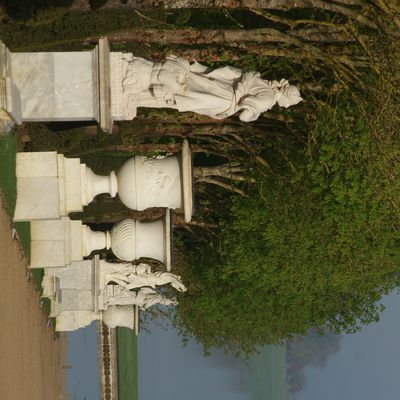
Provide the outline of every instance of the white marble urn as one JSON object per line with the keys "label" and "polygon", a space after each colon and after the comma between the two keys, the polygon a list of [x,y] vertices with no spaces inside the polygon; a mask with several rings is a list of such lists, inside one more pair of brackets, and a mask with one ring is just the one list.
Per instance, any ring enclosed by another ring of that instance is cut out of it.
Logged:
{"label": "white marble urn", "polygon": [[165,157],[161,157],[149,158],[141,156],[136,156],[126,161],[117,173],[118,191],[119,198],[129,209],[142,210],[153,207],[165,207],[171,209],[180,209],[184,211],[185,219],[188,223],[191,219],[193,211],[192,174],[192,162],[190,148],[188,143],[185,139],[180,155],[172,155]]}
{"label": "white marble urn", "polygon": [[172,235],[171,212],[167,210],[164,218],[151,222],[141,222],[131,219],[126,219],[115,225],[111,232],[111,249],[115,256],[121,260],[130,262],[142,258],[149,258],[154,259],[163,263],[167,270],[171,270],[172,265],[171,254],[171,239]]}
{"label": "white marble urn", "polygon": [[171,243],[172,233],[171,212],[167,209],[164,218],[151,222],[142,222],[131,219],[126,219],[116,224],[110,232],[93,231],[88,227],[83,224],[82,236],[83,256],[89,256],[94,250],[107,249],[111,249],[113,253],[118,259],[129,262],[143,258],[150,258],[163,263],[168,271],[172,269],[171,254]]}

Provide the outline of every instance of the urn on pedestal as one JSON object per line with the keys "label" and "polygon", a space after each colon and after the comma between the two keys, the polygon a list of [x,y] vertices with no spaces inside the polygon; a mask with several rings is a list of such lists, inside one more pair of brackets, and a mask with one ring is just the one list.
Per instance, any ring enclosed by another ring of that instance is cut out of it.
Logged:
{"label": "urn on pedestal", "polygon": [[113,197],[118,193],[121,200],[128,208],[141,211],[151,207],[164,207],[172,209],[179,209],[184,212],[186,221],[190,221],[193,211],[192,164],[190,148],[188,142],[184,141],[180,155],[171,155],[164,157],[149,158],[141,156],[136,156],[126,161],[117,174],[113,171],[107,176],[97,175],[77,158],[67,158],[55,152],[34,152],[18,153],[16,163],[17,189],[17,198],[14,221],[30,221],[66,217],[69,213],[83,211],[83,207],[88,205],[98,194],[108,193]]}

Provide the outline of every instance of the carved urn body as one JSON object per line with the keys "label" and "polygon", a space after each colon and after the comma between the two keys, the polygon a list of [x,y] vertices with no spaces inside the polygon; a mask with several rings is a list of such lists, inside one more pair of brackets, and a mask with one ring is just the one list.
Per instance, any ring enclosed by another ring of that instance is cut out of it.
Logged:
{"label": "carved urn body", "polygon": [[143,210],[153,207],[165,207],[171,209],[180,209],[184,211],[186,221],[189,222],[192,215],[192,165],[190,149],[187,141],[184,141],[181,154],[177,156],[173,155],[165,157],[148,158],[141,156],[137,156],[130,159],[121,167],[117,174],[118,190],[118,194],[122,202],[129,208],[137,210]]}
{"label": "carved urn body", "polygon": [[121,260],[126,261],[133,261],[142,258],[151,258],[164,263],[167,270],[171,270],[171,215],[168,209],[165,216],[165,218],[150,222],[141,222],[130,219],[126,219],[115,225],[111,232],[111,249],[115,256]]}

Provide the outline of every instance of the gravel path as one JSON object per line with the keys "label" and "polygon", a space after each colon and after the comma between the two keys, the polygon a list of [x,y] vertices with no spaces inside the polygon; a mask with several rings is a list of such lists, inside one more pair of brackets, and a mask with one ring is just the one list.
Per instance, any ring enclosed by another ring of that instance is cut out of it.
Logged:
{"label": "gravel path", "polygon": [[0,197],[0,329],[0,400],[57,400],[63,398],[64,376],[63,368],[65,357],[66,341],[64,335],[55,340],[53,328],[47,326],[47,318],[39,306],[40,299],[33,282],[27,279],[26,268],[26,263],[17,240],[11,239],[10,219],[4,210]]}

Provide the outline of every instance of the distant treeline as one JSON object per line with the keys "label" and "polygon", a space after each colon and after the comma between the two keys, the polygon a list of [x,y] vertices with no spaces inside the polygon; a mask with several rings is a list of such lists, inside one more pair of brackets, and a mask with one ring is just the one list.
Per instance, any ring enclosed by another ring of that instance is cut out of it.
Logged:
{"label": "distant treeline", "polygon": [[301,337],[287,343],[287,359],[288,369],[287,367],[288,376],[289,392],[294,393],[298,392],[304,387],[305,381],[305,376],[304,369],[308,366],[323,368],[327,365],[328,360],[330,356],[339,352],[340,348],[341,335],[331,333],[327,332],[321,335],[315,329],[311,329],[307,336]]}

